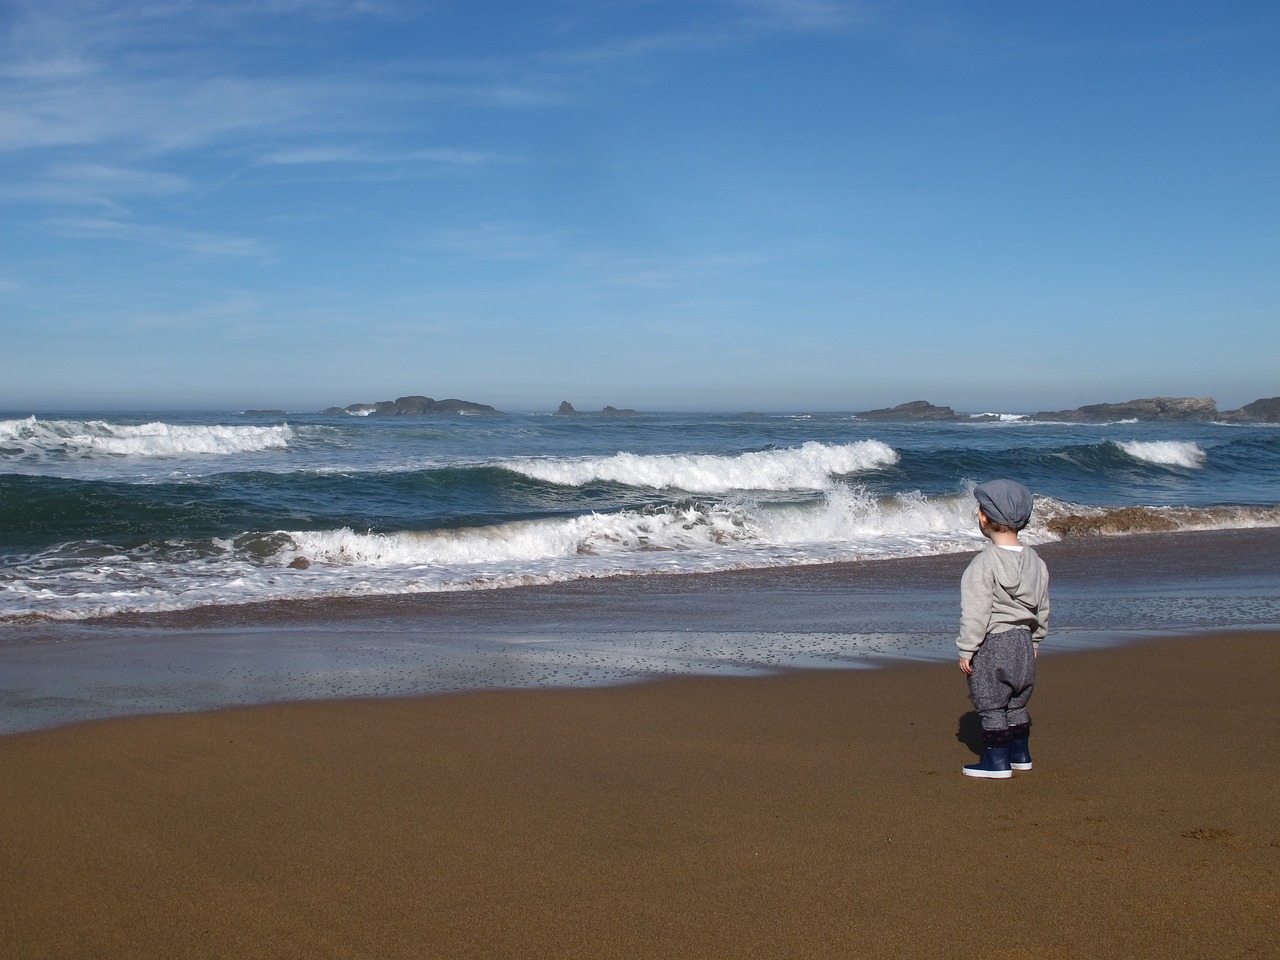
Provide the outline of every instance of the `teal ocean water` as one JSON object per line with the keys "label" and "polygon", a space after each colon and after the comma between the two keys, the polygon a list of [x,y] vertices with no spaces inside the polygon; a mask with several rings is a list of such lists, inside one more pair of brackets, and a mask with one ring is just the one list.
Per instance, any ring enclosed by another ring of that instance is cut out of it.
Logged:
{"label": "teal ocean water", "polygon": [[483,590],[611,576],[643,576],[959,553],[978,548],[971,485],[999,475],[1020,479],[1037,494],[1036,518],[1025,536],[1032,543],[1052,542],[1071,530],[1100,529],[1116,536],[1149,530],[1280,526],[1280,428],[1263,425],[1121,422],[1087,425],[988,419],[937,423],[871,423],[846,415],[642,415],[620,418],[519,413],[384,418],[343,415],[83,414],[0,415],[0,622],[74,621],[120,614],[230,607],[272,600],[305,600]]}

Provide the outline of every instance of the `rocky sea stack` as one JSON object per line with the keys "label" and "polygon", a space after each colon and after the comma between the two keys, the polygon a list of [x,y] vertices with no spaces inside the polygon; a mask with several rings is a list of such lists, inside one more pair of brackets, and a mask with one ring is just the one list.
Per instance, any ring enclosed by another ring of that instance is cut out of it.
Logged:
{"label": "rocky sea stack", "polygon": [[555,415],[560,416],[582,416],[605,417],[630,417],[639,415],[638,411],[631,409],[621,409],[606,405],[601,411],[594,413],[586,413],[577,411],[569,401],[562,401]]}
{"label": "rocky sea stack", "polygon": [[1062,422],[1104,422],[1129,419],[1148,421],[1210,421],[1218,418],[1216,402],[1211,398],[1158,398],[1138,399],[1125,402],[1092,404],[1069,410],[1036,413],[1031,416],[1031,420]]}
{"label": "rocky sea stack", "polygon": [[1159,397],[1116,403],[1103,403],[1084,406],[1073,410],[1035,413],[1032,420],[1081,423],[1106,422],[1129,419],[1143,421],[1213,421],[1263,423],[1280,423],[1280,398],[1259,399],[1237,410],[1220,412],[1213,398],[1174,398]]}
{"label": "rocky sea stack", "polygon": [[923,400],[917,400],[900,404],[891,408],[884,408],[856,413],[855,416],[864,420],[896,420],[939,421],[959,419],[957,415],[951,407],[935,405]]}
{"label": "rocky sea stack", "polygon": [[1246,405],[1238,410],[1222,413],[1219,419],[1230,422],[1245,422],[1280,423],[1280,396],[1271,398],[1260,399]]}
{"label": "rocky sea stack", "polygon": [[375,403],[358,403],[343,407],[330,407],[321,412],[328,414],[346,414],[358,416],[403,416],[456,414],[496,414],[500,412],[492,406],[458,399],[435,400],[429,397],[413,395],[399,398],[394,401],[382,401]]}
{"label": "rocky sea stack", "polygon": [[[1272,423],[1280,423],[1280,397],[1257,400],[1237,410],[1220,412],[1213,398],[1180,398],[1156,397],[1121,402],[1092,404],[1068,410],[1044,411],[1032,414],[1025,419],[1043,422],[1076,423],[1101,423],[1128,420],[1138,421]],[[944,421],[957,420],[974,421],[1002,419],[998,416],[958,414],[949,406],[939,406],[923,400],[916,400],[890,407],[855,413],[858,419],[877,421]]]}

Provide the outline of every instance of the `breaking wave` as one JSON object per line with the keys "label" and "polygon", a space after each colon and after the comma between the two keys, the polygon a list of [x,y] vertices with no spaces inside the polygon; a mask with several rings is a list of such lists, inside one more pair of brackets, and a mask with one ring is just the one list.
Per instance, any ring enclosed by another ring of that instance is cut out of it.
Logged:
{"label": "breaking wave", "polygon": [[1279,525],[1280,437],[1275,430],[1167,425],[1038,427],[1034,430],[915,426],[850,426],[847,417],[757,420],[679,417],[569,423],[552,418],[411,418],[217,422],[216,415],[136,414],[121,418],[68,414],[0,420],[0,619],[68,619],[273,601],[485,589],[606,576],[701,572],[955,553],[978,548],[971,483],[994,476],[1016,476],[1038,494],[1028,540]]}
{"label": "breaking wave", "polygon": [[973,538],[957,532],[970,524],[968,499],[958,496],[931,500],[917,494],[879,500],[862,489],[839,485],[814,502],[765,506],[745,497],[713,503],[692,500],[645,509],[591,514],[570,518],[520,521],[485,527],[385,534],[360,533],[350,530],[288,533],[295,551],[286,557],[305,556],[310,562],[377,565],[398,564],[443,565],[657,553],[705,553],[716,558],[735,546],[754,550],[805,545],[824,555],[830,545],[846,554],[851,542],[878,555],[890,556],[935,551]]}
{"label": "breaking wave", "polygon": [[[692,573],[947,554],[976,550],[983,542],[974,527],[972,497],[967,493],[930,497],[917,492],[878,497],[864,487],[838,483],[802,502],[763,502],[742,494],[718,500],[689,499],[643,508],[423,531],[364,532],[350,528],[245,533],[234,537],[150,540],[134,547],[113,547],[101,541],[70,542],[38,552],[0,572],[0,620],[72,619],[267,601],[493,589],[604,576]],[[1033,524],[1023,533],[1024,543],[1039,544],[1068,537],[1280,525],[1280,507],[1166,508],[1162,507],[1094,508],[1038,496]]]}
{"label": "breaking wave", "polygon": [[602,576],[701,572],[946,553],[975,548],[978,539],[967,494],[931,499],[918,494],[878,498],[861,488],[840,484],[804,503],[764,504],[745,496],[714,502],[693,499],[645,508],[558,518],[547,517],[474,527],[383,533],[346,528],[312,531],[277,531],[185,541],[152,541],[124,550],[85,540],[45,551],[9,571],[7,590],[0,590],[0,620],[34,618],[79,619],[132,611],[178,610],[203,605],[328,596],[382,595],[495,588]]}
{"label": "breaking wave", "polygon": [[703,494],[720,494],[736,491],[760,491],[823,490],[831,488],[836,478],[865,473],[898,463],[899,455],[892,447],[880,441],[868,440],[842,445],[808,442],[796,448],[742,453],[733,456],[685,454],[675,455],[639,455],[625,452],[606,457],[512,460],[504,461],[500,466],[527,477],[563,486],[584,486],[592,483],[612,482],[635,487]]}
{"label": "breaking wave", "polygon": [[1161,466],[1169,466],[1196,469],[1204,467],[1207,457],[1205,452],[1197,443],[1182,441],[1128,441],[1115,444],[1132,458]]}
{"label": "breaking wave", "polygon": [[178,425],[159,422],[136,424],[111,423],[103,420],[42,420],[33,416],[25,419],[0,421],[0,463],[59,458],[166,458],[199,455],[228,455],[286,448],[295,437],[295,430],[287,425]]}

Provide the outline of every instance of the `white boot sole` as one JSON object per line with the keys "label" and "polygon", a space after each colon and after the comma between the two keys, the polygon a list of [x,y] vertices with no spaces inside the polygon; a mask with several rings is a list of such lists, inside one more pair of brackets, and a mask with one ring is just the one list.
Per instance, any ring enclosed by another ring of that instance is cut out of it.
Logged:
{"label": "white boot sole", "polygon": [[963,766],[962,771],[965,776],[992,779],[1003,779],[1012,777],[1012,770],[974,770]]}

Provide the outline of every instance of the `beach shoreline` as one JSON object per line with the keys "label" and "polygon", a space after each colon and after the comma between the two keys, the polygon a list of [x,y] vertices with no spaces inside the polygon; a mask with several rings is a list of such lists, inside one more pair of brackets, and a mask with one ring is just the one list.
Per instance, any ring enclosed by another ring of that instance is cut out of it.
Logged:
{"label": "beach shoreline", "polygon": [[[438,694],[466,690],[627,684],[669,674],[749,675],[796,668],[848,668],[901,660],[943,661],[952,659],[960,573],[973,554],[964,554],[711,573],[615,577],[527,587],[300,603],[281,602],[120,617],[88,622],[0,624],[0,735],[113,716],[191,711],[298,700]],[[1067,539],[1038,548],[1050,566],[1054,608],[1047,651],[1113,645],[1136,637],[1280,626],[1280,585],[1270,573],[1280,552],[1280,528]]]}
{"label": "beach shoreline", "polygon": [[[128,616],[85,622],[0,624],[0,735],[100,718],[213,709],[279,701],[435,694],[467,690],[616,685],[672,675],[756,675],[788,668],[864,667],[881,661],[952,659],[961,574],[973,553],[710,573],[619,577],[516,588],[292,603],[279,602]],[[1280,529],[1264,528],[1068,539],[1039,547],[1052,572],[1053,616],[1047,650],[1118,644],[1137,637],[1280,626],[1280,586],[1271,574],[1280,562]]]}
{"label": "beach shoreline", "polygon": [[683,676],[608,688],[477,691],[428,697],[315,701],[99,721],[0,738],[0,812],[6,821],[0,949],[10,956],[252,957],[894,957],[1031,956],[1226,957],[1271,955],[1280,943],[1280,769],[1272,680],[1280,670],[1280,633],[1254,631],[1169,638],[1043,656],[1033,709],[1035,769],[1008,781],[976,781],[959,774],[977,746],[962,676],[953,664],[897,662],[881,670],[792,670],[756,677]]}

